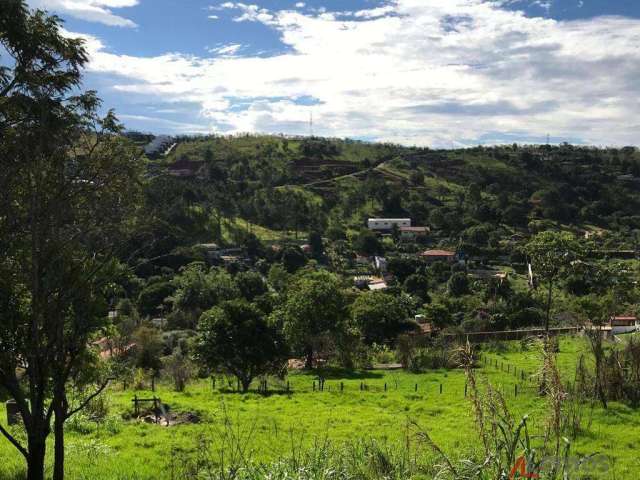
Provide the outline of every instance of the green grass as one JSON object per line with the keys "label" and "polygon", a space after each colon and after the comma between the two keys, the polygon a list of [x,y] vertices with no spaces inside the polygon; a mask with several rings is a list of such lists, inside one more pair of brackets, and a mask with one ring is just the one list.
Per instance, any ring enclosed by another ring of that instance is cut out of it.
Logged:
{"label": "green grass", "polygon": [[[169,428],[122,419],[122,415],[132,411],[131,400],[134,394],[144,398],[153,394],[147,391],[123,391],[116,385],[109,392],[111,419],[97,428],[95,424],[83,419],[68,427],[68,478],[125,478],[158,479],[169,478],[167,468],[172,450],[190,451],[196,447],[199,436],[220,440],[228,421],[242,444],[256,461],[273,461],[290,453],[293,448],[312,448],[316,442],[327,439],[338,444],[360,438],[370,438],[404,446],[409,421],[416,421],[448,455],[455,459],[462,458],[478,445],[469,400],[464,397],[465,381],[463,372],[439,370],[418,374],[385,371],[339,372],[327,376],[324,392],[313,391],[314,375],[293,372],[288,378],[292,392],[264,396],[254,392],[245,395],[213,389],[210,381],[202,380],[189,385],[185,393],[174,393],[168,385],[162,384],[156,394],[176,412],[195,411],[204,419],[200,424],[175,426]],[[573,445],[574,454],[604,453],[612,458],[615,475],[604,478],[637,478],[638,458],[635,451],[640,441],[640,412],[614,402],[608,411],[586,405],[583,414],[583,432]],[[519,342],[511,342],[503,352],[485,352],[486,356],[509,365],[510,373],[481,362],[480,375],[502,390],[516,418],[529,414],[534,436],[542,433],[545,419],[545,400],[537,396],[535,382],[520,381],[519,371],[535,372],[540,359],[535,347],[523,351]],[[578,356],[587,349],[581,339],[563,339],[557,360],[565,378],[570,378]],[[0,472],[10,475],[22,469],[22,460],[6,441],[0,441]],[[516,383],[520,386],[517,398],[514,389]],[[368,390],[360,391],[361,382]],[[272,388],[286,389],[284,384]]]}

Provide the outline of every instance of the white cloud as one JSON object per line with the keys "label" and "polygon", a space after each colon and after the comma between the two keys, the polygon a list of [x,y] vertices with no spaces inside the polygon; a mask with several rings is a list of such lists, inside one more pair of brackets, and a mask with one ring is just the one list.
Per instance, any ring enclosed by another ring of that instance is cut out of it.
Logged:
{"label": "white cloud", "polygon": [[130,7],[136,6],[139,2],[138,0],[29,0],[30,6],[68,15],[77,18],[88,21],[102,23],[110,26],[129,27],[136,27],[135,23],[128,19],[114,14],[111,9]]}
{"label": "white cloud", "polygon": [[[322,135],[352,136],[404,143],[449,146],[452,142],[473,143],[485,138],[494,139],[510,133],[523,139],[547,136],[581,139],[594,144],[637,144],[637,125],[632,124],[640,109],[638,77],[640,73],[640,20],[617,17],[604,17],[568,22],[526,17],[522,13],[500,9],[495,3],[478,0],[398,0],[388,6],[361,12],[357,19],[343,12],[303,13],[293,10],[272,11],[250,4],[228,2],[215,8],[238,9],[237,22],[259,22],[277,31],[288,52],[268,57],[234,55],[241,46],[218,46],[218,57],[204,58],[178,54],[167,54],[155,57],[135,57],[111,53],[95,38],[90,43],[92,58],[89,68],[94,72],[118,76],[112,87],[124,95],[151,97],[158,103],[193,102],[199,105],[204,128],[229,132],[252,131],[306,133],[309,114],[313,110],[315,132]],[[300,97],[317,99],[314,106],[294,101]]]}
{"label": "white cloud", "polygon": [[230,57],[235,55],[237,53],[243,48],[243,44],[226,44],[228,45],[223,45],[208,49],[209,52],[218,56]]}
{"label": "white cloud", "polygon": [[[204,134],[210,132],[210,128],[205,125],[199,124],[179,122],[170,120],[160,117],[152,117],[144,115],[140,115],[120,114],[122,115],[117,115],[119,120],[126,122],[128,120],[155,124],[163,128],[168,128],[178,133],[187,133]],[[174,111],[158,111],[158,113],[174,113]]]}
{"label": "white cloud", "polygon": [[306,5],[306,3],[304,2],[297,2],[295,5],[296,8],[304,8]]}

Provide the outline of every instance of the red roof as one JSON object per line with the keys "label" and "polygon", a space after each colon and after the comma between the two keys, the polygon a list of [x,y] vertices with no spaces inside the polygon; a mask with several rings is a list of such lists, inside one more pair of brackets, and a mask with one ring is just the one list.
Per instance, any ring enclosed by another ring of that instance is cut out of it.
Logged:
{"label": "red roof", "polygon": [[453,252],[448,251],[444,250],[426,250],[420,254],[420,256],[429,257],[451,257],[455,256],[455,253]]}

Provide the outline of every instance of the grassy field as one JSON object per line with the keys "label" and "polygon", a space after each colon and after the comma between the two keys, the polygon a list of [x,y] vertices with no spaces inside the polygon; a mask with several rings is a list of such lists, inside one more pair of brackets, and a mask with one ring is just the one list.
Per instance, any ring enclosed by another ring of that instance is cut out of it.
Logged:
{"label": "grassy field", "polygon": [[[416,421],[452,459],[467,457],[478,444],[469,401],[465,396],[465,376],[458,370],[440,370],[418,374],[397,371],[329,372],[323,392],[314,391],[315,376],[304,373],[293,373],[287,378],[291,392],[286,393],[286,382],[271,384],[271,388],[281,392],[262,395],[254,392],[245,395],[221,391],[219,381],[214,390],[210,379],[188,385],[185,393],[174,393],[168,385],[161,385],[156,393],[174,412],[192,412],[201,417],[202,423],[165,427],[121,418],[132,413],[132,396],[148,397],[154,394],[147,391],[122,391],[115,385],[108,393],[110,417],[100,426],[83,417],[73,421],[68,426],[68,469],[70,478],[121,479],[125,478],[156,479],[170,478],[170,467],[174,454],[198,451],[204,441],[213,442],[213,450],[222,446],[241,445],[245,454],[257,461],[271,461],[289,455],[296,449],[309,448],[327,439],[338,446],[366,436],[404,449],[413,439],[407,426]],[[598,406],[584,405],[583,410],[583,432],[572,445],[572,453],[582,455],[604,453],[611,458],[611,470],[604,478],[636,478],[640,464],[636,452],[640,439],[640,412],[614,402],[606,413]],[[528,413],[535,436],[542,433],[546,416],[545,400],[536,395],[536,382],[528,380],[539,364],[539,353],[536,348],[523,350],[517,341],[494,351],[485,351],[478,373],[504,392],[505,398],[517,419]],[[586,349],[582,339],[563,339],[557,359],[565,378],[569,380],[578,357]],[[0,441],[0,471],[8,478],[22,470],[22,460],[6,441]]]}

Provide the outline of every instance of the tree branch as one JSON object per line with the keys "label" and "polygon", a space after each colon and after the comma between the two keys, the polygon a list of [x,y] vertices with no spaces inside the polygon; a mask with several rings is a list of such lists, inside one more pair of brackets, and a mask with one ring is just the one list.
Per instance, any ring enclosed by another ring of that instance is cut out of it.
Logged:
{"label": "tree branch", "polygon": [[0,423],[0,433],[1,433],[6,437],[9,442],[13,444],[16,449],[26,458],[28,458],[28,451],[9,433]]}
{"label": "tree branch", "polygon": [[78,407],[71,411],[66,414],[65,420],[69,418],[83,409],[87,406],[89,402],[99,395],[108,385],[113,378],[107,378],[95,392],[84,400]]}

